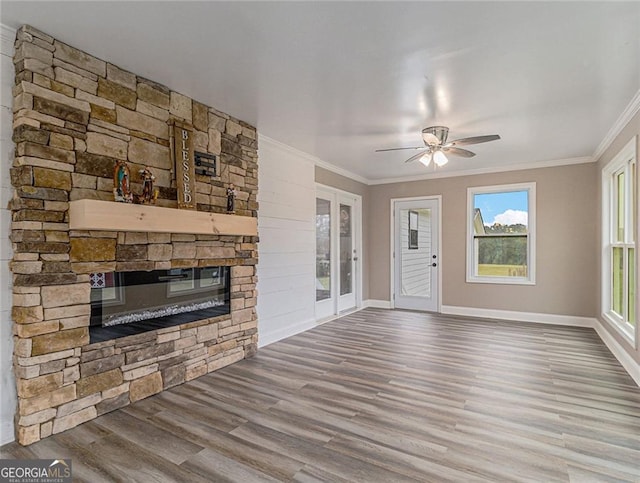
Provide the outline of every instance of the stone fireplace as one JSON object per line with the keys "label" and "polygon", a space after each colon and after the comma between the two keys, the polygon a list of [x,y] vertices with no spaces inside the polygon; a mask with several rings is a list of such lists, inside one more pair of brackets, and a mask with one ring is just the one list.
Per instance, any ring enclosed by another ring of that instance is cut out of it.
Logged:
{"label": "stone fireplace", "polygon": [[[252,355],[257,351],[256,281],[257,245],[257,144],[255,128],[155,82],[143,78],[61,42],[27,25],[18,30],[15,48],[14,128],[15,156],[11,172],[14,195],[9,205],[12,211],[14,366],[18,397],[15,438],[22,444],[29,444]],[[92,287],[98,274],[162,271],[165,278],[194,269],[210,269],[209,277],[218,277],[212,267],[228,274],[228,313],[208,313],[195,320],[99,341],[90,335],[92,312]],[[195,151],[218,157],[217,174],[196,174],[195,195],[197,212],[177,209],[175,176],[171,158],[173,121],[191,126]],[[155,174],[158,191],[157,207],[113,203],[113,172],[116,161],[127,161],[132,173],[132,191],[139,194],[143,185],[133,174],[147,167]],[[235,186],[235,216],[227,214],[227,187]]]}

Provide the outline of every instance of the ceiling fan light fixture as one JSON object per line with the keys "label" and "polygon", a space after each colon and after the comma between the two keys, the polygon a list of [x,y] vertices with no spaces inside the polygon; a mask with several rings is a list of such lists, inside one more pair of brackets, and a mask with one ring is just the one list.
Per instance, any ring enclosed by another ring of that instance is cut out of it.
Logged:
{"label": "ceiling fan light fixture", "polygon": [[448,163],[448,159],[442,151],[438,150],[433,155],[433,159],[436,166],[441,167]]}
{"label": "ceiling fan light fixture", "polygon": [[445,154],[467,158],[475,157],[475,153],[466,149],[459,147],[474,144],[484,143],[501,139],[498,134],[475,136],[457,139],[447,142],[449,129],[445,126],[430,126],[422,130],[422,137],[425,146],[404,147],[383,149],[376,150],[376,152],[405,150],[422,150],[408,159],[404,163],[413,162],[417,160],[428,167],[432,160],[436,167],[442,167],[448,163],[448,159]]}
{"label": "ceiling fan light fixture", "polygon": [[423,133],[423,139],[424,141],[427,145],[436,146],[440,143],[440,140],[434,134],[430,133],[426,132],[428,133]]}
{"label": "ceiling fan light fixture", "polygon": [[431,126],[422,130],[423,138],[427,144],[431,144],[426,138],[435,139],[435,144],[442,144],[446,143],[448,135],[449,128],[445,126]]}
{"label": "ceiling fan light fixture", "polygon": [[428,167],[430,164],[433,156],[431,152],[426,152],[426,153],[422,155],[419,159],[420,162],[426,167]]}

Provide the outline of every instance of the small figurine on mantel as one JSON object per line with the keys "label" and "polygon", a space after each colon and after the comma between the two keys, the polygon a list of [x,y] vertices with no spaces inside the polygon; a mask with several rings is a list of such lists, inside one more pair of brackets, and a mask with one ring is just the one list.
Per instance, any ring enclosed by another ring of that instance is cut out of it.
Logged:
{"label": "small figurine on mantel", "polygon": [[227,189],[227,212],[232,214],[235,213],[235,198],[237,194],[237,192],[233,183],[232,182]]}
{"label": "small figurine on mantel", "polygon": [[118,202],[133,203],[133,197],[130,188],[130,171],[125,161],[119,160],[116,163],[114,170],[114,187],[113,191],[114,195],[114,200]]}
{"label": "small figurine on mantel", "polygon": [[155,177],[149,169],[148,167],[143,167],[145,168],[139,170],[139,174],[142,181],[143,190],[141,195],[137,197],[136,202],[140,204],[155,204],[156,199],[158,194],[156,189],[155,192],[153,186],[155,179]]}

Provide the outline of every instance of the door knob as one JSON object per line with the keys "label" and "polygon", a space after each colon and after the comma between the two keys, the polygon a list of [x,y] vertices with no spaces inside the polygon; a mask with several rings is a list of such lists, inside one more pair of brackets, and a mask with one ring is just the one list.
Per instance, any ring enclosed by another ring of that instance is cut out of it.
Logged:
{"label": "door knob", "polygon": [[432,263],[432,267],[436,267],[438,265],[435,263],[436,262]]}

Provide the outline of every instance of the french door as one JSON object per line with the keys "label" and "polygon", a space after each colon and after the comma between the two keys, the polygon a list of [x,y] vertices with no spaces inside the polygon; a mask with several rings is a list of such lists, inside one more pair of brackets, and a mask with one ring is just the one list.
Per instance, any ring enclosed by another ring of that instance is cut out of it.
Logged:
{"label": "french door", "polygon": [[400,308],[439,312],[439,272],[440,268],[439,243],[439,198],[424,198],[407,200],[393,200],[393,249],[392,264],[393,278],[392,297],[394,308]]}
{"label": "french door", "polygon": [[356,307],[358,302],[358,291],[360,271],[359,258],[360,218],[360,202],[359,197],[342,192],[318,188],[316,199],[316,319],[322,319]]}

